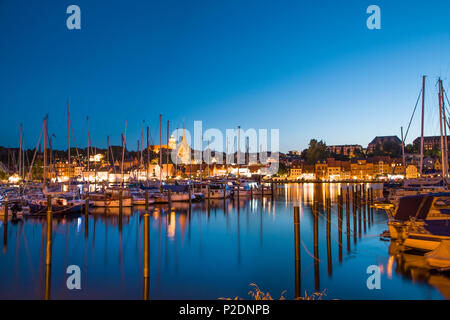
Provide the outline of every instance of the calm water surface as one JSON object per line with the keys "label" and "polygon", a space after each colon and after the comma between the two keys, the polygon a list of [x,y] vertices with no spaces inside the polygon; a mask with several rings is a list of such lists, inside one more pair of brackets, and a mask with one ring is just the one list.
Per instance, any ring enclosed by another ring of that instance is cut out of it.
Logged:
{"label": "calm water surface", "polygon": [[[432,273],[414,266],[417,257],[396,253],[394,244],[380,240],[379,234],[387,229],[385,212],[375,210],[370,220],[368,213],[361,212],[361,222],[353,217],[351,207],[348,220],[344,204],[341,236],[339,230],[339,220],[336,197],[342,185],[336,184],[279,185],[275,198],[257,196],[253,199],[219,200],[193,204],[190,213],[188,204],[174,204],[170,212],[168,206],[152,206],[150,221],[150,267],[149,292],[150,299],[216,299],[223,297],[249,299],[250,283],[254,283],[277,299],[284,290],[284,298],[294,299],[296,283],[303,295],[326,290],[327,299],[449,299],[450,279],[444,275]],[[54,219],[51,273],[46,282],[50,299],[142,299],[144,294],[143,261],[143,209],[124,210],[123,222],[119,223],[118,210],[96,210],[88,217],[87,232],[83,215]],[[46,287],[45,241],[46,233],[46,219],[24,218],[15,222],[9,222],[7,229],[2,223],[3,248],[0,255],[0,299],[44,299]],[[300,206],[300,276],[296,277],[293,206]],[[81,290],[68,290],[66,268],[70,265],[78,265],[81,270]],[[381,268],[381,290],[368,290],[366,283],[368,276],[366,270],[372,264]],[[317,202],[317,247],[314,246],[314,217],[312,204]],[[332,201],[329,225],[323,203],[329,195]]]}

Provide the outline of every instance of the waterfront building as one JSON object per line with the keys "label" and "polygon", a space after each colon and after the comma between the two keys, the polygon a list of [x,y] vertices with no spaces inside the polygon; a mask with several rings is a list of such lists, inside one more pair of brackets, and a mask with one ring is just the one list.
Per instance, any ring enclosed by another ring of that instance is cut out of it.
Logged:
{"label": "waterfront building", "polygon": [[162,164],[162,167],[158,164],[150,164],[149,163],[148,168],[149,177],[158,179],[161,177],[162,179],[166,179],[169,177],[175,176],[175,168],[173,164]]}
{"label": "waterfront building", "polygon": [[351,163],[351,173],[352,179],[365,180],[369,180],[373,179],[374,175],[374,167],[373,163],[368,162],[365,160],[358,160],[355,162]]}
{"label": "waterfront building", "polygon": [[377,146],[382,150],[383,150],[383,144],[387,142],[390,142],[398,145],[401,146],[401,140],[396,136],[376,136],[368,145],[367,149],[367,153],[372,153],[376,150]]}
{"label": "waterfront building", "polygon": [[320,159],[315,165],[315,174],[317,179],[320,180],[328,180],[328,165],[326,161],[324,160],[320,161]]}
{"label": "waterfront building", "polygon": [[301,165],[295,165],[290,168],[289,180],[290,179],[292,180],[301,179],[303,171]]}
{"label": "waterfront building", "polygon": [[411,164],[406,167],[406,178],[408,179],[417,178],[418,176],[418,168],[414,165]]}
{"label": "waterfront building", "polygon": [[353,157],[355,156],[357,152],[362,153],[363,149],[361,145],[354,144],[352,145],[335,145],[327,146],[327,151],[328,151],[333,154],[342,155],[344,155],[349,157]]}
{"label": "waterfront building", "polygon": [[160,149],[172,150],[176,149],[176,140],[174,136],[172,134],[169,139],[169,143],[161,146],[159,144],[155,145],[150,145],[149,147],[150,151],[157,153],[161,152],[160,151]]}
{"label": "waterfront building", "polygon": [[182,137],[177,147],[176,145],[176,153],[177,157],[176,162],[179,164],[190,164],[191,162],[191,149],[187,141],[185,133],[185,129],[183,126],[183,132]]}
{"label": "waterfront building", "polygon": [[[441,148],[441,144],[440,146],[441,141],[441,137],[439,136],[426,136],[428,137],[424,137],[424,151],[430,151],[434,149],[436,150],[440,150]],[[413,142],[413,144],[420,153],[421,137],[417,137]],[[449,141],[450,136],[447,136],[447,143],[450,148],[450,139]]]}
{"label": "waterfront building", "polygon": [[372,158],[372,160],[374,167],[374,177],[383,176],[387,176],[387,175],[392,173],[391,160],[392,159],[388,156],[377,156]]}

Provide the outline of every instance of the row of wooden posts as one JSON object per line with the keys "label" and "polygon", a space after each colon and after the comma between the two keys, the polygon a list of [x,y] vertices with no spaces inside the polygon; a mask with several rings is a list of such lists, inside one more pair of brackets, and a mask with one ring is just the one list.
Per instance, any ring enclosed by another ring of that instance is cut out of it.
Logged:
{"label": "row of wooden posts", "polygon": [[[356,245],[357,234],[361,237],[362,229],[362,222],[365,232],[367,223],[373,223],[373,215],[374,211],[372,205],[374,201],[374,191],[372,187],[366,188],[365,185],[354,185],[342,190],[337,196],[339,247],[339,262],[342,262],[343,236],[343,217],[344,203],[345,201],[346,218],[347,252],[350,252],[350,238],[351,234],[350,225],[350,211],[353,215],[353,236],[354,242]],[[144,231],[144,300],[149,298],[150,254],[150,236],[148,190],[146,190],[145,195]],[[45,300],[50,298],[50,281],[52,254],[52,210],[51,195],[47,195],[47,208],[46,255],[45,296]],[[300,297],[301,280],[300,228],[299,207],[295,205],[294,210],[295,272],[295,297]],[[314,234],[314,262],[315,284],[316,290],[320,291],[319,262],[318,226],[319,212],[318,208],[319,202],[314,199],[312,209],[314,220],[313,228]],[[324,208],[326,213],[327,227],[327,246],[328,272],[331,276],[332,271],[331,254],[331,198],[327,195],[324,202]],[[4,246],[6,244],[8,221],[8,200],[5,198],[4,217]],[[85,233],[87,236],[88,230],[88,222],[89,194],[87,194],[85,200]],[[119,226],[120,228],[122,217],[122,201],[120,201],[119,211]],[[272,199],[274,196],[274,190],[272,184]],[[250,195],[253,199],[253,188]],[[122,194],[120,194],[120,200],[122,199]],[[169,206],[172,204],[169,199]],[[239,191],[237,195],[239,200]],[[191,206],[191,199],[189,203]]]}
{"label": "row of wooden posts", "polygon": [[[145,192],[144,234],[144,266],[143,270],[144,282],[144,299],[148,300],[149,296],[150,257],[150,232],[149,217],[150,219],[149,210],[149,194],[147,189]],[[48,195],[47,200],[47,212],[46,216],[47,220],[46,243],[46,263],[45,286],[45,300],[50,299],[51,275],[52,247],[52,199],[51,195]],[[89,223],[89,193],[87,193],[85,197],[84,215],[85,217],[85,235],[87,238]],[[4,225],[4,243],[6,246],[8,215],[8,202],[6,198],[5,204]],[[121,191],[119,194],[119,229],[121,230],[122,226],[123,210],[123,195]],[[169,211],[172,205],[171,196],[171,192],[169,189],[168,193],[168,197]],[[191,188],[189,188],[189,209],[191,206]],[[208,187],[208,209],[209,207],[210,194]],[[272,185],[272,199],[274,196],[273,184]],[[253,200],[253,187],[251,190],[251,197]],[[237,194],[239,200],[239,191]],[[224,186],[224,193],[226,190]],[[224,202],[226,199],[224,196]]]}
{"label": "row of wooden posts", "polygon": [[[47,227],[46,232],[46,262],[45,285],[45,300],[50,299],[51,277],[52,247],[52,218],[53,220],[52,210],[51,195],[48,195],[47,200],[47,206],[46,223]],[[149,216],[148,189],[145,194],[145,198],[144,229],[144,266],[143,270],[144,278],[144,299],[149,299],[149,287],[150,265],[150,235]],[[87,194],[85,200],[85,209],[84,213],[85,217],[85,237],[88,234],[89,194]],[[121,228],[122,212],[122,201],[120,201],[119,214],[119,228]],[[7,226],[7,201],[5,204],[5,229]]]}
{"label": "row of wooden posts", "polygon": [[[374,189],[371,187],[368,188],[364,185],[353,185],[346,188],[341,188],[340,192],[337,196],[338,232],[339,263],[342,262],[343,255],[342,251],[344,246],[343,239],[343,227],[344,219],[343,214],[345,202],[346,220],[347,252],[351,251],[350,238],[352,232],[355,245],[358,237],[357,236],[361,237],[361,229],[364,228],[365,233],[367,229],[367,225],[373,223],[374,210],[373,206],[374,200]],[[293,212],[295,251],[295,298],[301,297],[301,253],[300,246],[302,241],[300,235],[300,226],[299,207],[294,205]],[[314,275],[316,292],[320,292],[319,255],[319,232],[318,223],[320,214],[319,211],[319,201],[313,199],[312,207],[313,219],[313,243]],[[327,193],[323,203],[323,210],[326,214],[326,232],[328,272],[330,277],[332,273],[331,229],[331,199]],[[350,211],[353,215],[353,232],[350,227]]]}

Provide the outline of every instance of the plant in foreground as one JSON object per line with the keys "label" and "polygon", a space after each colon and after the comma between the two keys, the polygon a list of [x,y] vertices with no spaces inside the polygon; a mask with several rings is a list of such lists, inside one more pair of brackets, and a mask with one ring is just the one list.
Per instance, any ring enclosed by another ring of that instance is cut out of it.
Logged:
{"label": "plant in foreground", "polygon": [[[248,293],[252,298],[254,300],[274,300],[269,292],[264,293],[259,287],[258,285],[254,283],[249,283],[252,288]],[[322,298],[326,296],[325,290],[321,292],[316,292],[308,296],[307,292],[305,290],[305,296],[303,296],[295,298],[295,300],[322,300]],[[225,300],[243,300],[243,299],[237,296],[233,298],[220,298],[218,299]],[[283,295],[287,292],[286,291],[285,289],[281,294],[280,298],[277,300],[286,300],[285,296]]]}

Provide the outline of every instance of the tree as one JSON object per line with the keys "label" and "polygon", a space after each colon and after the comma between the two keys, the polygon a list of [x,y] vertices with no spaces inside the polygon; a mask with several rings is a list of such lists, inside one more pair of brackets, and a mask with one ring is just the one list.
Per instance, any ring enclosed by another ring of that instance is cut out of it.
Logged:
{"label": "tree", "polygon": [[326,159],[329,156],[326,146],[325,142],[321,141],[317,141],[316,139],[311,139],[309,144],[309,148],[304,152],[305,159],[308,164],[315,164],[317,161]]}
{"label": "tree", "polygon": [[[40,159],[36,159],[33,165],[32,171],[31,175],[32,175],[31,179],[36,180],[44,179],[43,178],[43,161]],[[25,173],[28,174],[28,173],[29,172]]]}
{"label": "tree", "polygon": [[411,144],[409,144],[405,146],[405,153],[417,153],[417,149],[415,145]]}
{"label": "tree", "polygon": [[279,162],[279,167],[278,172],[277,174],[281,176],[284,175],[289,174],[289,169],[283,162]]}

